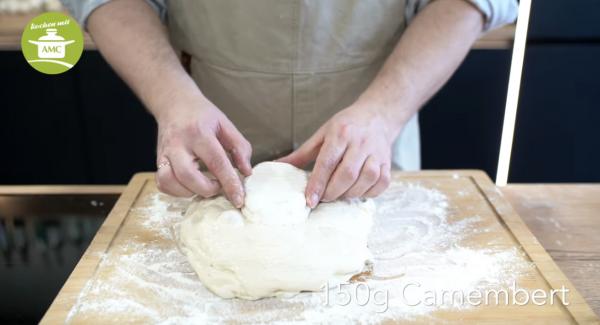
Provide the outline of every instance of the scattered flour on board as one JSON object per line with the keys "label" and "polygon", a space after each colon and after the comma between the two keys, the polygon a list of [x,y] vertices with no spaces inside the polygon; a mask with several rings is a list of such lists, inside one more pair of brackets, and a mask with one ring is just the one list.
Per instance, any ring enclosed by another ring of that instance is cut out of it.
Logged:
{"label": "scattered flour on board", "polygon": [[[376,199],[378,208],[369,243],[373,256],[371,273],[364,282],[351,283],[343,290],[356,293],[355,300],[346,305],[326,301],[326,291],[300,294],[290,298],[271,298],[252,301],[219,298],[210,292],[201,284],[190,265],[176,247],[172,227],[180,221],[190,200],[170,198],[161,194],[150,194],[145,197],[147,207],[134,209],[138,225],[153,236],[154,240],[133,237],[113,246],[102,258],[95,275],[88,281],[68,315],[67,322],[85,322],[87,315],[99,315],[113,321],[137,321],[160,324],[197,323],[277,323],[297,322],[320,323],[378,323],[386,320],[434,318],[433,312],[440,310],[463,310],[471,307],[454,300],[444,300],[434,305],[422,304],[411,306],[428,292],[461,292],[467,294],[472,291],[506,287],[533,267],[517,249],[470,248],[462,244],[471,235],[491,231],[477,223],[483,219],[479,216],[462,216],[455,221],[449,220],[452,209],[445,194],[413,184],[394,184],[380,197]],[[359,295],[367,289],[367,295],[377,292],[386,292],[389,300],[385,312],[376,303],[357,304]],[[409,283],[419,284],[407,289]]]}

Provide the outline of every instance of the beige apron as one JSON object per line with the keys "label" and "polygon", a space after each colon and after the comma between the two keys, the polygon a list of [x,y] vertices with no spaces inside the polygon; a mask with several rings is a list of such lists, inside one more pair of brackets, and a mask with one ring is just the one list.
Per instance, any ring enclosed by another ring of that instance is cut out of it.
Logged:
{"label": "beige apron", "polygon": [[[205,95],[226,114],[251,143],[254,151],[253,163],[281,157],[300,145],[335,113],[353,103],[369,84],[398,40],[406,25],[404,14],[406,0],[388,0],[374,1],[352,0],[169,0],[168,23],[171,39],[175,48],[191,55],[191,75]],[[412,118],[395,144],[393,160],[396,166],[406,170],[420,168],[419,134],[417,119]]]}

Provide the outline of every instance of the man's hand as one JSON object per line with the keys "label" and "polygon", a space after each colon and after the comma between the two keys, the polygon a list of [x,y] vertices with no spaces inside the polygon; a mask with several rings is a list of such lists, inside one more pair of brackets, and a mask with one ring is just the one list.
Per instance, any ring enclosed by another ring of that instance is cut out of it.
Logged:
{"label": "man's hand", "polygon": [[[251,151],[250,145],[223,113],[216,108],[201,92],[181,64],[177,55],[169,42],[164,27],[154,11],[145,0],[131,0],[129,1],[110,1],[92,12],[88,20],[88,28],[96,44],[105,58],[135,92],[154,116],[159,126],[159,133],[157,151],[157,164],[159,168],[156,175],[157,185],[162,192],[177,196],[190,196],[194,194],[207,197],[217,194],[222,187],[225,194],[236,207],[242,207],[244,200],[244,192],[240,179],[233,166],[234,164],[245,176],[251,173],[250,161]],[[217,180],[210,179],[199,171],[198,161],[202,161]],[[232,165],[228,153],[234,162]]]}
{"label": "man's hand", "polygon": [[[250,175],[251,171],[250,159],[252,150],[250,144],[223,113],[202,95],[188,100],[184,99],[162,114],[157,116],[159,128],[157,151],[157,162],[160,167],[157,172],[156,177],[158,188],[163,192],[177,196],[189,196],[197,194],[203,197],[210,197],[219,193],[221,186],[225,194],[234,205],[239,208],[244,204],[244,191],[240,178],[235,170],[234,164],[244,176]],[[200,160],[218,180],[211,179],[201,172],[198,165]]]}
{"label": "man's hand", "polygon": [[353,105],[337,113],[300,147],[289,155],[278,160],[289,163],[299,167],[303,167],[316,160],[314,168],[307,185],[305,193],[308,205],[313,208],[322,200],[326,202],[335,200],[339,198],[370,197],[377,196],[387,188],[390,182],[391,156],[391,146],[397,132],[392,129],[381,115],[368,107]]}
{"label": "man's hand", "polygon": [[313,208],[320,200],[329,201],[342,197],[377,196],[388,186],[390,179],[390,168],[391,144],[403,126],[430,97],[445,83],[461,62],[482,30],[484,17],[472,4],[461,0],[435,0],[418,14],[405,31],[400,40],[373,81],[353,105],[337,114],[312,137],[296,151],[281,160],[301,167],[316,159],[316,163],[306,189],[307,203]]}

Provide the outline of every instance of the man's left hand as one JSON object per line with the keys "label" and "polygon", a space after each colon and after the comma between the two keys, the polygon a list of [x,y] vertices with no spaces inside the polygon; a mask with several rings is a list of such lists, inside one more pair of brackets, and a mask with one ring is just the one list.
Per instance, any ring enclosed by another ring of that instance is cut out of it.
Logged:
{"label": "man's left hand", "polygon": [[296,150],[277,161],[289,163],[301,168],[315,161],[315,165],[312,173],[309,178],[305,193],[308,205],[313,209],[320,201],[329,202],[340,198],[373,197],[379,195],[389,186],[391,165],[391,147],[397,133],[392,128],[382,115],[369,107],[354,105],[339,112],[328,121],[310,138]]}

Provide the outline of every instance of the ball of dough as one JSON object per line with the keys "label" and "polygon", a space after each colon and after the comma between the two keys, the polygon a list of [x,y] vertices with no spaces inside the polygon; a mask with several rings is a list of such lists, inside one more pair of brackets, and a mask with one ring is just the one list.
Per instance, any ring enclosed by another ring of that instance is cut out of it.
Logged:
{"label": "ball of dough", "polygon": [[245,179],[244,183],[246,192],[245,202],[242,211],[247,220],[254,223],[273,224],[300,224],[305,222],[310,212],[310,208],[306,204],[306,200],[304,194],[308,178],[306,172],[289,164],[276,162],[264,162],[254,167],[251,175]]}
{"label": "ball of dough", "polygon": [[304,196],[307,173],[288,164],[268,162],[257,165],[253,170],[253,174],[245,180],[246,196],[246,205],[240,212],[224,197],[209,199],[197,199],[190,206],[183,221],[178,226],[178,243],[204,285],[216,294],[224,298],[240,298],[253,300],[265,297],[293,295],[301,291],[319,291],[327,284],[332,285],[346,281],[355,274],[360,273],[370,256],[367,243],[375,207],[372,200],[347,200],[320,204],[312,211],[306,207]]}

